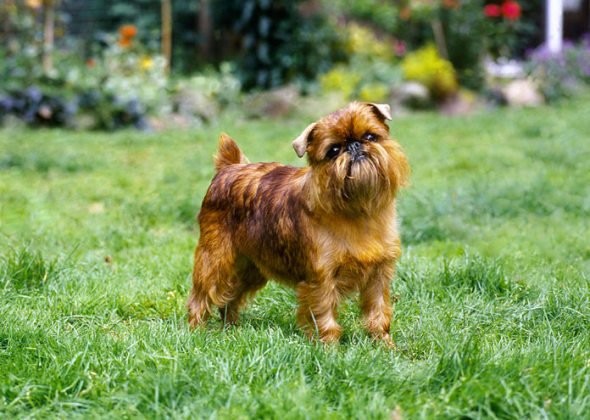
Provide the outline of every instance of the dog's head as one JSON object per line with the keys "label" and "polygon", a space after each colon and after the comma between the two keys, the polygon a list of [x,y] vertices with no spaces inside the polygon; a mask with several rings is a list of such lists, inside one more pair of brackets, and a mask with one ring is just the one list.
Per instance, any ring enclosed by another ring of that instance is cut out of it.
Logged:
{"label": "dog's head", "polygon": [[309,163],[311,168],[309,189],[311,205],[321,208],[328,212],[337,213],[349,216],[367,215],[392,202],[398,189],[406,183],[409,171],[407,160],[399,145],[389,137],[389,128],[385,121],[391,119],[389,105],[353,102],[346,107],[332,113],[307,127],[299,137],[293,141],[293,147],[300,158],[307,153]]}

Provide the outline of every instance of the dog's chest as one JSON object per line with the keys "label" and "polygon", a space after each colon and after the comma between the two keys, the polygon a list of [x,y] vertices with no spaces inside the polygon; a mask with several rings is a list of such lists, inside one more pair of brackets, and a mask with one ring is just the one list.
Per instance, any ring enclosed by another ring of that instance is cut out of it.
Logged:
{"label": "dog's chest", "polygon": [[320,269],[328,268],[339,278],[351,278],[358,279],[369,275],[375,266],[391,261],[398,257],[400,252],[398,235],[396,226],[393,221],[382,226],[356,226],[347,230],[339,229],[335,231],[326,230],[321,232],[320,239],[319,259]]}

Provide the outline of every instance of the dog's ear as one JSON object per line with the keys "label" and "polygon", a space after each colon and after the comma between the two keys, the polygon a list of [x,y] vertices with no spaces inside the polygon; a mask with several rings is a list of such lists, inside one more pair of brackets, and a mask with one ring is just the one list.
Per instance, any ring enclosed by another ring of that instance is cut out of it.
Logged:
{"label": "dog's ear", "polygon": [[316,123],[314,122],[306,127],[304,131],[292,142],[292,145],[297,154],[301,158],[306,153],[309,137],[312,131],[315,127]]}
{"label": "dog's ear", "polygon": [[390,107],[388,104],[369,103],[369,105],[373,107],[384,119],[388,120],[392,120],[391,112]]}

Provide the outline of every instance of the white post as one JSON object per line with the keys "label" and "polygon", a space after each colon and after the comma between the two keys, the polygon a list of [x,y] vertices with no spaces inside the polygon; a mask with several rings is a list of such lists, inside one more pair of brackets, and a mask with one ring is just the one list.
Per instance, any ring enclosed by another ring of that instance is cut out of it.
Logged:
{"label": "white post", "polygon": [[546,0],[546,44],[550,52],[557,53],[561,51],[563,42],[563,0]]}

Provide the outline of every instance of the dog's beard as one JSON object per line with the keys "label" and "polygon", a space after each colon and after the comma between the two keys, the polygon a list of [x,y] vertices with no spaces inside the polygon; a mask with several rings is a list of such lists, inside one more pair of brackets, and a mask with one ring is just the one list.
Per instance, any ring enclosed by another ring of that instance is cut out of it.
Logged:
{"label": "dog's beard", "polygon": [[381,147],[373,147],[370,153],[365,152],[355,156],[345,153],[331,163],[319,173],[314,173],[315,195],[313,202],[328,213],[335,213],[350,217],[368,215],[383,208],[393,200],[396,187],[395,171],[393,167],[395,163],[393,158],[388,155],[388,151]]}

